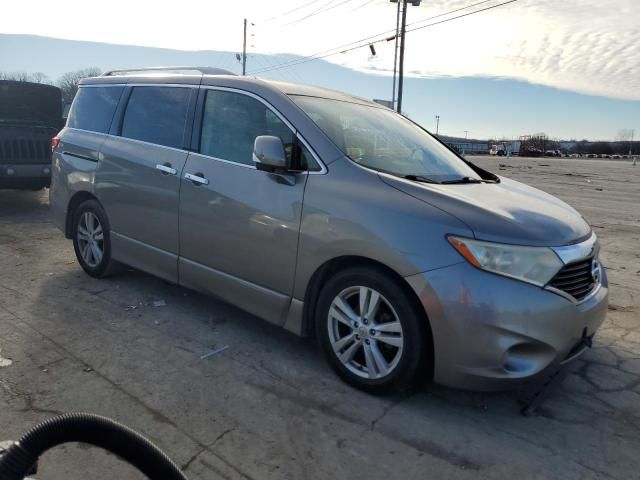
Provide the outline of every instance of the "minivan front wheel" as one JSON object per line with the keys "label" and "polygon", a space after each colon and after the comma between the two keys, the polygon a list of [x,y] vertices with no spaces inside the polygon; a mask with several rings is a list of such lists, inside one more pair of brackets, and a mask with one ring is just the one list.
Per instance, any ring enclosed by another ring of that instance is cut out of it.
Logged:
{"label": "minivan front wheel", "polygon": [[75,252],[79,263],[86,273],[97,278],[103,277],[113,273],[116,268],[116,262],[111,259],[110,233],[108,219],[101,205],[95,200],[88,200],[79,205],[74,214],[72,238]]}
{"label": "minivan front wheel", "polygon": [[339,273],[326,284],[320,295],[316,315],[316,333],[321,346],[331,365],[340,377],[355,387],[375,393],[406,390],[414,386],[424,369],[429,343],[426,319],[416,311],[408,295],[395,281],[375,268],[354,268]]}

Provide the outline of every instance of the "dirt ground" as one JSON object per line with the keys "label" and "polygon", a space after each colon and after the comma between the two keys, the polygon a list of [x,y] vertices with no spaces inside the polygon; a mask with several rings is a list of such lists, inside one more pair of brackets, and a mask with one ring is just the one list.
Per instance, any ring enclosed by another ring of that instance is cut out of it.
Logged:
{"label": "dirt ground", "polygon": [[[640,168],[623,161],[483,158],[471,159],[494,172],[534,185],[571,203],[591,222],[602,243],[602,257],[609,273],[611,294],[608,318],[595,340],[595,348],[578,360],[561,388],[553,393],[536,417],[521,417],[514,393],[474,394],[433,386],[411,396],[375,398],[349,388],[334,376],[311,341],[293,336],[215,299],[207,298],[138,272],[128,272],[107,280],[93,280],[76,263],[71,243],[50,224],[46,192],[0,191],[0,439],[14,439],[34,423],[63,411],[89,411],[113,417],[146,434],[173,458],[192,479],[366,479],[640,478]],[[128,465],[93,448],[75,444],[56,449],[42,459],[39,478],[47,480],[141,478]],[[221,347],[228,349],[203,359],[204,354]],[[153,306],[161,299],[167,306]]]}

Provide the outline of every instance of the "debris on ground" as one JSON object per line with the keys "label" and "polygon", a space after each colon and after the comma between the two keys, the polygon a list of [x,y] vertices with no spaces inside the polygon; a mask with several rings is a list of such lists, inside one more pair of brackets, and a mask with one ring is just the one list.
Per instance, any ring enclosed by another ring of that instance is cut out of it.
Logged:
{"label": "debris on ground", "polygon": [[153,307],[163,307],[167,306],[166,302],[163,300],[157,300],[152,302]]}
{"label": "debris on ground", "polygon": [[125,308],[125,311],[129,311],[134,310],[138,308],[137,305],[130,305]]}
{"label": "debris on ground", "polygon": [[[0,357],[0,368],[7,367],[13,364],[12,360],[9,358],[5,358],[1,356]],[[1,348],[0,350],[1,352]]]}
{"label": "debris on ground", "polygon": [[200,357],[200,360],[203,360],[207,358],[217,354],[220,353],[230,347],[228,346],[224,346],[219,348],[218,348],[211,351],[205,354]]}

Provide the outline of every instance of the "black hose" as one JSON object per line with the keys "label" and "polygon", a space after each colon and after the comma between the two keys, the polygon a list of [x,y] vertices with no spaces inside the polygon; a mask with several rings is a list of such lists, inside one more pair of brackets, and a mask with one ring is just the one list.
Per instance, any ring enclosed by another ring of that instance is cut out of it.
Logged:
{"label": "black hose", "polygon": [[97,415],[81,413],[74,413],[59,416],[45,421],[32,429],[6,451],[0,458],[0,480],[21,480],[26,476],[42,454],[53,447],[70,442],[81,442],[102,448],[120,457],[134,466],[152,480],[187,480],[178,467],[156,446],[137,432],[115,421]]}

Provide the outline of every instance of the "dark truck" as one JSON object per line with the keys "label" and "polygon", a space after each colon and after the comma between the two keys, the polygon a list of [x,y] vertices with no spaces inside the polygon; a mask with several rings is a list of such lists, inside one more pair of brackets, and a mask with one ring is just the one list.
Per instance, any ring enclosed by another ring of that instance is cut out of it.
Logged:
{"label": "dark truck", "polygon": [[51,175],[51,139],[63,127],[61,93],[59,88],[49,85],[7,80],[1,80],[0,85],[0,189],[41,189],[50,185]]}

